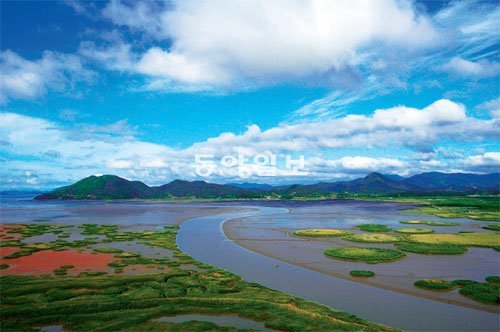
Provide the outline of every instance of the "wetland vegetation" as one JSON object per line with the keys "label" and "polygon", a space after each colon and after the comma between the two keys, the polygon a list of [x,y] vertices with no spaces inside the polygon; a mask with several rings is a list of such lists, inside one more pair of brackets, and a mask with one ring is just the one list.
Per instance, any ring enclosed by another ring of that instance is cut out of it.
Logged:
{"label": "wetland vegetation", "polygon": [[376,243],[391,243],[396,242],[400,240],[400,237],[394,235],[386,234],[370,233],[368,234],[359,234],[351,235],[343,237],[344,240],[355,242]]}
{"label": "wetland vegetation", "polygon": [[358,247],[343,247],[341,248],[328,248],[324,250],[324,254],[329,257],[340,259],[373,264],[388,262],[402,258],[407,255],[402,252],[398,251],[389,249],[380,248]]}
{"label": "wetland vegetation", "polygon": [[299,236],[318,237],[339,237],[354,234],[351,232],[339,229],[301,229],[303,230],[298,230],[294,232],[294,234]]}
{"label": "wetland vegetation", "polygon": [[[67,265],[60,266],[51,273],[37,276],[15,275],[2,275],[0,281],[1,293],[2,319],[0,325],[2,331],[29,330],[37,326],[60,325],[65,329],[82,331],[145,330],[179,331],[184,330],[209,330],[232,331],[237,329],[230,327],[223,327],[207,322],[197,322],[193,321],[178,323],[154,321],[160,317],[192,313],[211,314],[235,314],[264,323],[269,328],[292,331],[345,330],[390,331],[388,327],[368,322],[354,316],[252,283],[247,282],[232,273],[196,261],[179,250],[175,243],[177,227],[156,231],[120,232],[116,226],[85,225],[80,227],[81,233],[87,235],[104,235],[103,239],[83,240],[68,242],[64,240],[56,240],[28,251],[25,255],[32,255],[39,252],[67,252],[77,248],[82,254],[91,250],[95,243],[110,244],[125,241],[135,241],[155,247],[173,250],[172,258],[144,258],[138,253],[113,250],[96,250],[96,255],[113,255],[113,261],[107,265],[114,272],[94,270],[81,271],[82,267]],[[61,226],[41,225],[12,226],[0,239],[4,249],[10,249],[4,241],[16,241],[17,252],[33,246],[22,241],[32,236],[60,230]],[[132,267],[137,268],[151,266],[158,268],[147,274],[128,274],[126,269]],[[13,256],[10,260],[14,263],[20,258]]]}
{"label": "wetland vegetation", "polygon": [[371,271],[363,270],[352,270],[351,272],[350,270],[350,275],[354,277],[371,277],[375,276],[375,273]]}
{"label": "wetland vegetation", "polygon": [[409,225],[421,224],[429,226],[457,226],[461,224],[454,222],[434,221],[411,220],[405,220],[407,221],[400,221],[401,224],[411,224]]}
{"label": "wetland vegetation", "polygon": [[500,233],[500,225],[498,224],[492,224],[490,225],[485,226],[482,228],[489,230],[495,231],[499,231]]}
{"label": "wetland vegetation", "polygon": [[422,243],[406,242],[396,243],[396,247],[400,250],[407,252],[430,255],[449,255],[464,254],[468,250],[466,246],[454,244],[444,244]]}
{"label": "wetland vegetation", "polygon": [[500,285],[498,284],[499,276],[490,276],[485,279],[486,282],[481,283],[473,280],[456,280],[448,281],[440,279],[425,279],[416,281],[415,286],[429,290],[442,291],[450,291],[456,288],[460,288],[459,293],[463,295],[471,298],[474,300],[490,304],[500,304]]}
{"label": "wetland vegetation", "polygon": [[467,246],[488,247],[495,247],[499,245],[500,241],[500,234],[496,233],[476,232],[472,232],[470,233],[439,234],[417,234],[409,235],[408,238],[410,241],[419,243],[442,244],[451,244]]}
{"label": "wetland vegetation", "polygon": [[358,228],[363,231],[370,232],[390,232],[393,230],[386,225],[380,224],[360,224],[362,225],[358,225]]}
{"label": "wetland vegetation", "polygon": [[397,229],[394,231],[398,233],[409,234],[427,234],[436,232],[432,229],[418,228],[399,228],[401,229]]}

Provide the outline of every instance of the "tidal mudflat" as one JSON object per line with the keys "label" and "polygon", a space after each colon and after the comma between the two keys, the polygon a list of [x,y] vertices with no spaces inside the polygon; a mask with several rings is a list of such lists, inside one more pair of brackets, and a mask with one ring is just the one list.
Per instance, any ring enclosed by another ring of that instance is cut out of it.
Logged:
{"label": "tidal mudflat", "polygon": [[[234,324],[246,323],[271,329],[296,330],[362,329],[369,330],[385,330],[385,326],[369,323],[365,319],[402,329],[498,330],[498,321],[492,313],[497,306],[480,303],[459,293],[458,288],[446,293],[440,293],[411,285],[414,292],[393,293],[393,280],[401,284],[431,277],[425,272],[441,268],[450,256],[433,256],[428,258],[447,258],[427,267],[424,273],[410,276],[391,266],[407,261],[414,254],[406,252],[406,257],[390,263],[369,264],[335,260],[324,255],[324,248],[357,246],[356,242],[344,240],[340,237],[305,237],[293,234],[297,229],[332,228],[348,230],[342,235],[349,236],[364,233],[356,225],[380,223],[384,220],[393,220],[388,224],[391,230],[408,226],[399,223],[407,205],[385,203],[338,202],[270,202],[197,203],[187,204],[156,202],[40,202],[26,201],[2,205],[2,225],[0,232],[2,243],[2,265],[0,286],[9,292],[2,292],[2,330],[17,330],[22,327],[53,327],[74,330],[133,330],[139,326],[153,330],[206,329],[232,330],[249,327]],[[452,267],[464,273],[438,275],[439,278],[484,280],[487,276],[497,276],[480,250],[490,250],[492,261],[497,257],[494,249],[472,247],[466,252],[481,260],[482,272],[457,261]],[[41,270],[39,264],[17,264],[22,259],[33,259],[37,255],[70,256],[74,264],[62,260]],[[462,220],[471,230],[492,233],[476,221]],[[358,243],[362,246],[399,250],[392,243]],[[350,275],[353,270],[374,272],[374,276]],[[222,225],[229,236],[245,235],[234,243],[225,236]],[[206,316],[217,320],[189,321],[184,319]],[[436,234],[448,231],[459,226],[440,226]],[[38,210],[36,220],[22,210]],[[331,311],[328,307],[355,314],[362,319],[337,311]],[[443,297],[447,303],[462,300],[461,306],[442,303]],[[425,322],[418,318],[423,314],[433,318]],[[115,310],[118,304],[127,303],[126,308]],[[407,315],[407,308],[413,308],[415,315]],[[384,311],[375,304],[385,302]],[[376,237],[384,233],[368,232]],[[325,306],[306,301],[301,298],[315,301]],[[29,267],[13,273],[20,266]],[[390,282],[386,288],[380,280]],[[395,237],[410,235],[393,233]],[[325,269],[319,273],[316,265]],[[285,292],[273,291],[261,285]],[[82,264],[91,261],[97,265]],[[85,317],[78,315],[83,309]]]}
{"label": "tidal mudflat", "polygon": [[[259,329],[297,331],[357,330],[376,331],[391,331],[390,327],[373,323],[343,312],[249,282],[230,272],[196,260],[181,251],[175,244],[179,227],[168,220],[156,219],[154,223],[156,229],[130,230],[130,224],[91,223],[73,224],[60,220],[57,224],[23,221],[3,227],[0,236],[3,262],[9,262],[0,272],[1,301],[0,306],[2,312],[0,323],[2,331],[36,330],[51,331],[140,331],[234,331]],[[45,234],[55,234],[59,239],[46,238],[46,242],[24,242],[34,236],[40,241]],[[79,234],[83,239],[68,241],[69,234]],[[244,207],[241,211],[252,211]]]}
{"label": "tidal mudflat", "polygon": [[[408,213],[409,205],[374,202],[346,201],[342,202],[315,202],[284,204],[288,209],[288,213],[233,219],[224,223],[224,230],[227,236],[245,248],[285,262],[330,275],[385,289],[482,310],[498,313],[498,305],[475,301],[460,294],[458,290],[447,292],[436,292],[416,287],[414,283],[419,280],[428,278],[449,280],[462,279],[484,282],[485,277],[499,275],[498,257],[499,253],[490,247],[500,241],[500,235],[482,228],[492,222],[464,219],[442,219],[436,216],[422,214]],[[340,251],[352,247],[369,247],[404,252],[404,257],[376,263],[360,260],[333,259],[327,250]],[[477,238],[476,233],[481,233],[480,238],[488,238],[489,247],[433,244],[441,233],[445,238],[458,239],[465,243],[465,237]],[[333,229],[337,232],[355,233],[344,237],[320,236],[302,236],[296,232],[305,229]],[[353,270],[364,270],[373,271],[376,276],[368,278],[358,278],[349,273]],[[414,237],[431,243],[399,243],[401,236],[405,239]],[[409,224],[417,225],[419,230],[409,229]],[[418,224],[412,220],[422,220]]]}

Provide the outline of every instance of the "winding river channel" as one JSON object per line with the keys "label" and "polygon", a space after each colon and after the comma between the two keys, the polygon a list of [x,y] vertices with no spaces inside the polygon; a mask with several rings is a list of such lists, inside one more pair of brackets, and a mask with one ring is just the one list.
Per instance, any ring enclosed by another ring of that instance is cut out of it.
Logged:
{"label": "winding river channel", "polygon": [[497,331],[499,326],[499,315],[492,313],[397,292],[350,281],[314,271],[295,265],[283,262],[246,249],[227,238],[222,227],[225,221],[237,218],[263,216],[280,213],[288,213],[288,209],[276,207],[253,207],[252,211],[229,213],[193,218],[182,223],[177,240],[180,249],[198,260],[233,272],[241,276],[247,281],[256,282],[275,289],[329,306],[335,309],[345,311],[375,322],[410,331],[427,331],[431,330],[448,331]]}

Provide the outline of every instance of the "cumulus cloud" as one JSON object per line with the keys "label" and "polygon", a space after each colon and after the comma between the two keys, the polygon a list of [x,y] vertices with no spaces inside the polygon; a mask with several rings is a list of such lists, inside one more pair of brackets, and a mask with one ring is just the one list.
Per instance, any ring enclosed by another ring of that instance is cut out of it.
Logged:
{"label": "cumulus cloud", "polygon": [[48,89],[53,89],[59,91],[72,88],[78,81],[90,81],[95,73],[84,68],[79,57],[71,55],[47,51],[44,52],[42,58],[35,60],[28,60],[9,50],[0,52],[0,102],[4,103],[11,99],[31,99],[45,95]]}
{"label": "cumulus cloud", "polygon": [[[401,106],[388,109],[379,109],[366,116],[350,115],[327,121],[279,126],[263,131],[256,125],[249,126],[243,134],[225,133],[183,149],[147,142],[137,138],[137,129],[125,120],[102,126],[78,123],[72,123],[64,125],[43,119],[12,113],[0,113],[0,151],[9,158],[4,163],[6,174],[24,171],[39,172],[37,179],[39,185],[60,178],[62,174],[68,177],[68,182],[93,174],[111,173],[129,178],[145,180],[150,183],[162,183],[176,178],[197,179],[195,155],[212,155],[217,169],[209,180],[223,182],[237,179],[239,175],[238,168],[224,166],[219,161],[222,156],[240,154],[250,157],[260,154],[292,155],[295,160],[298,155],[315,153],[305,160],[305,169],[301,170],[308,173],[308,181],[315,179],[325,180],[364,174],[373,171],[403,175],[424,170],[447,170],[451,167],[479,171],[493,170],[498,164],[500,154],[490,152],[468,157],[459,154],[443,158],[441,149],[432,149],[439,139],[447,138],[455,142],[498,138],[498,129],[495,120],[485,120],[466,116],[464,105],[447,100],[440,100],[422,109]],[[377,157],[350,154],[333,159],[322,156],[339,148],[379,149],[400,146],[422,152],[409,159],[402,157]],[[299,179],[278,163],[277,178],[272,178],[270,182],[274,181]],[[257,172],[261,166],[251,165],[249,169]]]}
{"label": "cumulus cloud", "polygon": [[106,18],[110,20],[115,24],[121,26],[125,26],[134,31],[146,31],[149,35],[160,38],[164,36],[164,27],[161,21],[161,17],[157,14],[165,9],[162,2],[149,1],[137,2],[132,3],[131,6],[126,5],[118,0],[111,0],[103,10],[102,15]]}
{"label": "cumulus cloud", "polygon": [[263,131],[256,125],[249,126],[246,132],[240,135],[236,135],[232,133],[224,133],[217,137],[209,139],[205,142],[195,144],[189,149],[206,151],[213,154],[242,153],[251,154],[262,151],[299,151],[315,149],[333,149],[341,147],[352,147],[403,146],[424,150],[429,149],[439,138],[468,139],[493,138],[498,136],[498,126],[494,120],[480,120],[466,115],[464,106],[445,99],[437,101],[425,108],[419,109],[402,106],[386,109],[375,110],[371,115],[349,115],[335,119],[319,122],[302,123],[291,125],[286,124]]}
{"label": "cumulus cloud", "polygon": [[338,174],[342,174],[343,177],[348,174],[365,175],[370,172],[391,173],[403,173],[408,165],[408,162],[402,160],[389,158],[376,158],[360,156],[348,156],[333,160],[316,157],[311,158],[308,163],[308,169],[317,176],[321,175]]}
{"label": "cumulus cloud", "polygon": [[464,162],[464,166],[469,170],[477,172],[483,172],[487,173],[494,172],[500,172],[500,152],[487,152],[482,154],[470,156],[466,158]]}
{"label": "cumulus cloud", "polygon": [[[125,176],[135,172],[156,180],[150,173],[157,171],[162,174],[171,174],[168,169],[157,170],[166,165],[157,161],[171,160],[170,164],[173,169],[183,159],[168,147],[138,140],[130,134],[128,125],[123,121],[100,128],[96,126],[88,125],[72,127],[66,127],[56,123],[39,118],[12,113],[0,113],[0,140],[8,143],[2,147],[2,152],[10,156],[5,169],[9,173],[8,167],[15,169],[27,168],[32,170],[36,164],[40,171],[48,173],[45,178],[57,179],[64,175],[71,174],[71,180],[97,173],[113,173],[117,170],[127,169],[131,172],[121,173]],[[33,162],[19,162],[27,157],[31,158]],[[89,129],[83,136],[82,127]],[[53,162],[56,157],[58,162]]]}
{"label": "cumulus cloud", "polygon": [[500,119],[500,98],[498,98],[482,103],[476,107],[479,110],[485,111],[489,112],[489,113],[493,119]]}
{"label": "cumulus cloud", "polygon": [[169,47],[154,46],[143,52],[133,53],[128,46],[114,46],[101,50],[87,44],[84,48],[92,58],[92,49],[96,49],[94,59],[108,63],[119,54],[130,53],[129,58],[139,57],[132,67],[125,61],[116,62],[123,65],[123,69],[150,77],[149,89],[171,89],[177,86],[193,90],[216,88],[243,88],[250,86],[298,80],[302,82],[322,80],[322,84],[342,84],[346,75],[352,77],[351,67],[357,67],[361,58],[356,54],[375,45],[385,44],[403,50],[424,48],[435,42],[437,33],[428,17],[417,12],[410,1],[329,1],[321,0],[307,1],[241,1],[234,3],[220,0],[212,1],[175,1],[167,5],[144,2],[129,5],[115,0],[108,3],[102,14],[118,26],[125,26],[157,40],[168,41]]}

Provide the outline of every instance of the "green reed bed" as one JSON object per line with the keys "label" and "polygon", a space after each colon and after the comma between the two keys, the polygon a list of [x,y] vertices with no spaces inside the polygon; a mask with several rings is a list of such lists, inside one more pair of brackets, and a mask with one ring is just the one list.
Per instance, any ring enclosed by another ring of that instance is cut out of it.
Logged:
{"label": "green reed bed", "polygon": [[324,250],[324,254],[329,257],[338,259],[347,260],[358,262],[363,262],[373,264],[393,261],[402,258],[406,256],[406,254],[402,252],[394,250],[381,248],[355,247],[344,247],[340,248],[328,248]]}

